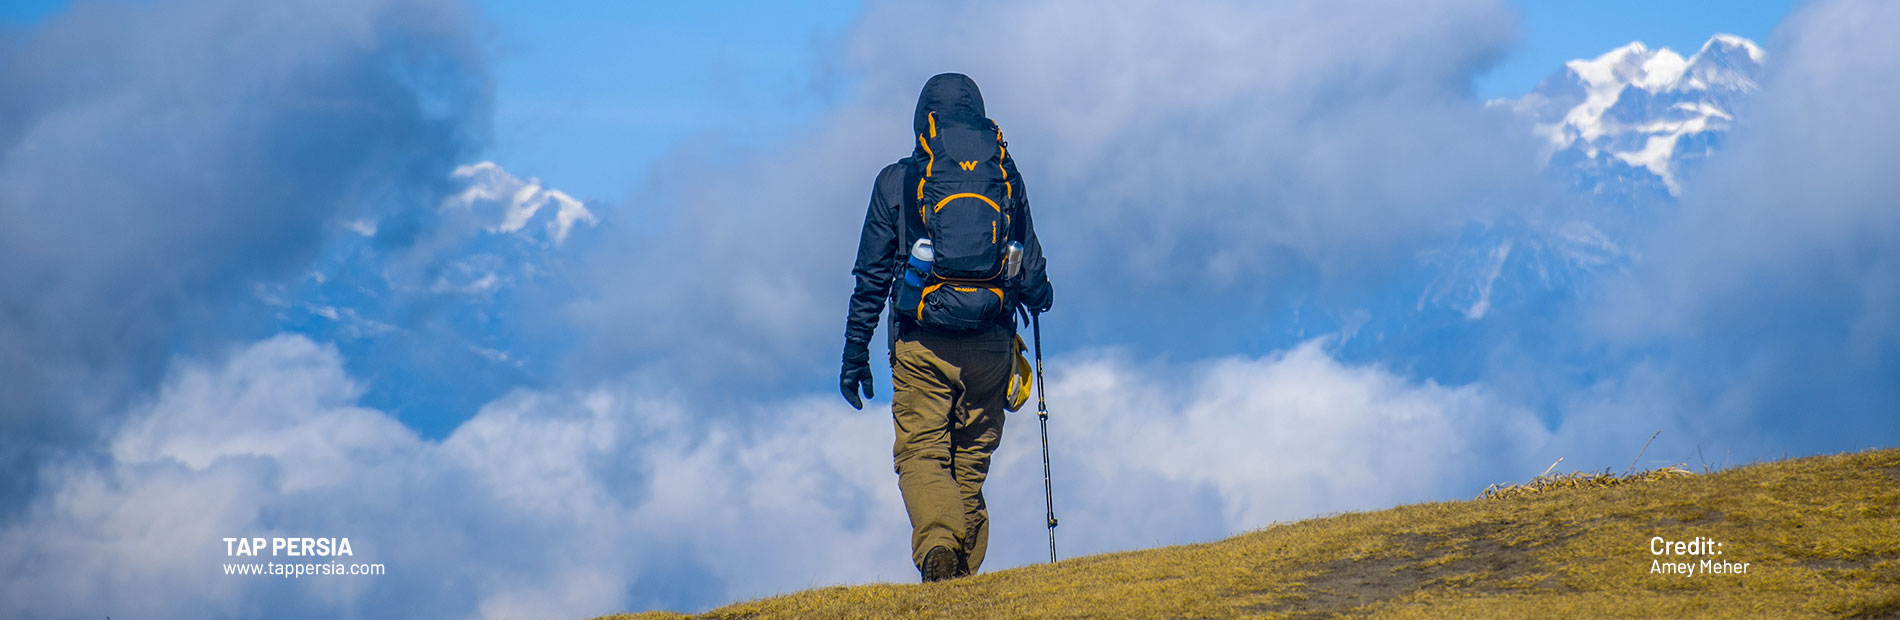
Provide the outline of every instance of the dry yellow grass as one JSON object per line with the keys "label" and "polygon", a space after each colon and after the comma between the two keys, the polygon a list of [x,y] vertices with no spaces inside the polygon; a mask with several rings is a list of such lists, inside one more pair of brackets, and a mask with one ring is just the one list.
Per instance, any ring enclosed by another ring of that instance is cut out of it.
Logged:
{"label": "dry yellow grass", "polygon": [[[1753,465],[1706,475],[1647,473],[1624,477],[1585,474],[1545,478],[1477,501],[1418,504],[1283,524],[1212,543],[1074,558],[937,584],[872,585],[818,589],[722,607],[696,618],[1313,618],[1352,614],[1404,618],[1495,617],[1900,617],[1900,448]],[[1746,574],[1652,575],[1653,559],[1667,561],[1719,560],[1750,565]],[[1659,536],[1674,542],[1702,537],[1722,543],[1720,556],[1655,556],[1650,541]],[[676,619],[680,614],[649,613],[609,619]]]}
{"label": "dry yellow grass", "polygon": [[1647,482],[1694,474],[1679,465],[1623,475],[1612,474],[1607,470],[1600,472],[1575,472],[1551,475],[1541,475],[1524,484],[1505,483],[1495,484],[1485,490],[1477,499],[1506,499],[1521,498],[1538,493],[1583,487],[1603,487],[1634,482]]}

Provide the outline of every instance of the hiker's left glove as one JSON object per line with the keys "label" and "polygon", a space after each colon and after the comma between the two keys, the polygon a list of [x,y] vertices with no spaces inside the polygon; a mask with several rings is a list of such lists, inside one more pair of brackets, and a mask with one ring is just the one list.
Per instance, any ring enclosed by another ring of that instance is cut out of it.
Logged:
{"label": "hiker's left glove", "polygon": [[858,346],[848,346],[842,365],[840,383],[842,396],[856,409],[860,410],[864,407],[858,393],[861,388],[864,399],[874,397],[873,379],[868,360],[868,348],[858,344]]}
{"label": "hiker's left glove", "polygon": [[1024,286],[1022,302],[1027,308],[1030,313],[1039,314],[1048,312],[1053,305],[1053,286],[1045,277],[1033,286]]}

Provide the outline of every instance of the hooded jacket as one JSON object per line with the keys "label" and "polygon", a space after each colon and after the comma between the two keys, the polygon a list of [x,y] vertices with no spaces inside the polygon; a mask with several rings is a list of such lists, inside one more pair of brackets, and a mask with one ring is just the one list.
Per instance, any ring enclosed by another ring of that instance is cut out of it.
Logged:
{"label": "hooded jacket", "polygon": [[[856,283],[848,311],[844,360],[847,364],[868,364],[868,345],[891,293],[891,285],[902,261],[907,259],[908,247],[899,247],[904,223],[899,210],[905,203],[903,188],[906,174],[917,154],[886,166],[877,176],[863,225],[854,272]],[[931,77],[921,91],[914,114],[913,132],[924,133],[929,113],[935,111],[939,117],[975,122],[986,117],[981,92],[970,78],[961,74],[947,73]],[[1046,311],[1053,303],[1053,291],[1046,274],[1046,262],[1034,229],[1026,187],[1017,186],[1020,203],[1019,230],[1012,237],[1024,243],[1023,276],[1019,299],[1023,305],[1036,312]],[[894,337],[917,328],[910,320],[898,315]],[[998,330],[1010,330],[1013,312],[1007,312],[997,321]]]}

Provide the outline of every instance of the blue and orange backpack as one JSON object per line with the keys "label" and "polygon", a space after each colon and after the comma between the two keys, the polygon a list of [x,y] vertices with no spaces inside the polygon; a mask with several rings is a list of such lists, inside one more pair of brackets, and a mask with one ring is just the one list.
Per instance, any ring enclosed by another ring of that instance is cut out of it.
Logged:
{"label": "blue and orange backpack", "polygon": [[[928,274],[912,273],[909,278],[898,278],[895,304],[897,312],[927,328],[950,333],[976,331],[998,322],[1012,309],[1017,291],[1004,271],[1005,246],[1019,240],[1021,182],[1000,129],[992,120],[979,116],[964,118],[942,117],[935,111],[928,113],[926,126],[917,136],[911,167],[907,172],[899,251],[907,257],[915,239],[930,239],[935,259]],[[901,261],[902,269],[913,270],[908,261]],[[909,280],[922,282],[914,287]]]}

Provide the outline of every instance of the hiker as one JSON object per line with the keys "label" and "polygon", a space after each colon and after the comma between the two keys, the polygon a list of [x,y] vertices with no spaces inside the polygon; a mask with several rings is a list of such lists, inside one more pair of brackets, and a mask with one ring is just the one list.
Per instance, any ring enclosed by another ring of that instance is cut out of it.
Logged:
{"label": "hiker", "polygon": [[1025,188],[997,125],[986,117],[978,86],[963,74],[945,73],[928,79],[915,106],[913,155],[885,167],[876,177],[858,248],[841,371],[841,393],[856,410],[874,393],[868,347],[885,304],[892,306],[890,342],[892,372],[895,470],[912,527],[912,559],[926,583],[971,574],[980,567],[987,547],[988,517],[982,490],[992,455],[1000,441],[1007,409],[1020,408],[1029,391],[1020,338],[1015,337],[1015,317],[1048,311],[1054,297],[1032,222]]}

